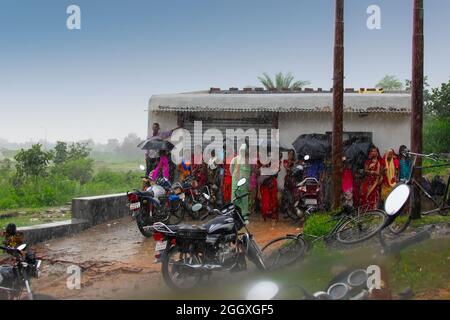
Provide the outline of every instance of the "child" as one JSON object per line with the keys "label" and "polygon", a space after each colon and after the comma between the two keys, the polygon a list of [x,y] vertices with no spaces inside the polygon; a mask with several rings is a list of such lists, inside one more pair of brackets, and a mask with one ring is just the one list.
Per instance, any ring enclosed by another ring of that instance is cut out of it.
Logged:
{"label": "child", "polygon": [[17,232],[17,228],[15,224],[11,223],[6,226],[6,227],[5,231],[1,234],[4,238],[3,242],[4,246],[15,248],[23,243],[23,234]]}
{"label": "child", "polygon": [[344,167],[342,181],[342,189],[344,201],[344,205],[352,207],[353,205],[353,174],[352,170],[351,161],[348,159],[344,159]]}

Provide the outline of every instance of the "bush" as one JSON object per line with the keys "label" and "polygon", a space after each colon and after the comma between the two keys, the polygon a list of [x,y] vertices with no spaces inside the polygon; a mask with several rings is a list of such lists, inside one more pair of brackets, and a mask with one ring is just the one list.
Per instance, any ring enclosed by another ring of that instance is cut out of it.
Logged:
{"label": "bush", "polygon": [[12,183],[12,178],[8,179],[0,179],[0,209],[32,208],[62,205],[66,203],[75,197],[84,196],[92,196],[104,194],[124,192],[140,185],[140,173],[135,173],[129,172],[125,173],[121,172],[113,172],[109,170],[102,170],[89,181],[82,185],[78,180],[70,179],[65,175],[54,172],[50,175],[45,177],[35,177],[26,179],[15,188]]}
{"label": "bush", "polygon": [[450,118],[433,117],[429,117],[425,120],[424,127],[424,152],[429,153],[433,152],[436,153],[450,153]]}
{"label": "bush", "polygon": [[336,223],[336,221],[332,219],[332,214],[323,214],[319,213],[311,216],[307,219],[303,230],[305,234],[314,236],[319,237],[323,236],[329,233],[329,232]]}
{"label": "bush", "polygon": [[70,180],[77,181],[81,184],[84,184],[88,182],[92,179],[94,162],[92,159],[88,158],[83,158],[85,159],[69,160],[59,164],[52,168],[52,173],[56,175],[60,175],[69,178]]}

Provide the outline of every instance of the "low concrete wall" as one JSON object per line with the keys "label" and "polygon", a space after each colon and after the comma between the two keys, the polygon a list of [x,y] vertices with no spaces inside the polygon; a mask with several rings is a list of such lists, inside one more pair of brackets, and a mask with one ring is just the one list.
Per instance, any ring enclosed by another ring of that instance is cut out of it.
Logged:
{"label": "low concrete wall", "polygon": [[59,237],[68,236],[86,229],[98,224],[123,217],[131,213],[126,205],[127,201],[126,194],[113,194],[93,197],[75,198],[72,201],[72,219],[63,221],[18,228],[18,231],[22,233],[24,237],[24,242],[28,244],[33,244]]}
{"label": "low concrete wall", "polygon": [[67,220],[55,222],[26,227],[22,227],[18,228],[18,231],[23,234],[23,242],[29,244],[33,244],[49,240],[55,238],[61,237],[68,236],[81,231],[90,227],[90,224],[86,221],[82,221],[75,219]]}
{"label": "low concrete wall", "polygon": [[75,198],[72,201],[72,218],[87,221],[92,226],[111,220],[123,217],[130,214],[129,208],[126,206],[127,200],[126,194],[114,194],[112,195],[107,195],[91,197]]}

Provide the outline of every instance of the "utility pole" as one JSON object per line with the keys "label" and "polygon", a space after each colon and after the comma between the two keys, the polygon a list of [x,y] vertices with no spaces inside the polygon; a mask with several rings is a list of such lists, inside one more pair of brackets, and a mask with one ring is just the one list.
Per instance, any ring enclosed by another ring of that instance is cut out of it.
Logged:
{"label": "utility pole", "polygon": [[[424,13],[423,0],[413,0],[413,32],[412,55],[412,94],[411,99],[412,103],[411,112],[411,151],[417,153],[422,153],[423,133],[423,128],[424,84]],[[420,197],[420,193],[415,187],[414,190],[412,212],[412,218],[420,218],[421,204]],[[413,176],[419,181],[422,175],[422,169],[416,169]],[[421,166],[423,161],[419,157],[416,165]]]}
{"label": "utility pole", "polygon": [[334,50],[334,64],[333,87],[333,110],[332,114],[333,118],[332,141],[332,200],[333,208],[336,209],[341,206],[341,188],[343,159],[343,115],[344,81],[344,0],[335,0],[335,27]]}

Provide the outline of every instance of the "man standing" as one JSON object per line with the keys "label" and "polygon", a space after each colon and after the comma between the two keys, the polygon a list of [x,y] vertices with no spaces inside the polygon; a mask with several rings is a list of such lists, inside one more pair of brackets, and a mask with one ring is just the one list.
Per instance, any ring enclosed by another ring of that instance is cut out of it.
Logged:
{"label": "man standing", "polygon": [[[146,176],[149,176],[150,172],[156,167],[157,163],[158,154],[157,150],[146,150],[145,154],[146,164]],[[152,136],[147,138],[149,139],[153,137],[157,137],[159,135],[160,129],[159,123],[153,123],[152,130]]]}

